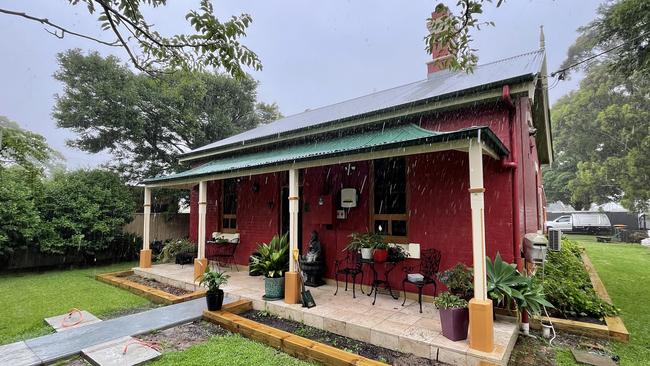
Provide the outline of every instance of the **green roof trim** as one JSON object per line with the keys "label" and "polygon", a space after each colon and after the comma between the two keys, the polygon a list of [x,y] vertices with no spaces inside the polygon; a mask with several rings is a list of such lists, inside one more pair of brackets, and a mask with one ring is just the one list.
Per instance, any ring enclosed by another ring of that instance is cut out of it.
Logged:
{"label": "green roof trim", "polygon": [[290,162],[295,162],[355,153],[428,143],[441,142],[481,136],[483,142],[492,148],[497,154],[504,156],[508,154],[508,150],[493,132],[487,127],[475,127],[449,132],[440,132],[427,130],[413,124],[405,124],[377,130],[341,135],[331,138],[323,138],[322,140],[310,141],[295,145],[285,146],[280,145],[267,150],[219,158],[196,167],[179,173],[145,179],[143,183],[157,183],[197,177],[227,172],[242,171],[249,169],[270,166]]}

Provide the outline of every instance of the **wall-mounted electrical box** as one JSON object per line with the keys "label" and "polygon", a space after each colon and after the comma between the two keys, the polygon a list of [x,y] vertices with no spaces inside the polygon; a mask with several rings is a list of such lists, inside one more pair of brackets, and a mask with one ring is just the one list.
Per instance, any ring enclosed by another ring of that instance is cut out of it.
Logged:
{"label": "wall-mounted electrical box", "polygon": [[344,208],[352,208],[357,207],[357,193],[355,188],[343,188],[341,191],[341,207]]}
{"label": "wall-mounted electrical box", "polygon": [[336,218],[339,219],[346,219],[346,211],[341,209],[336,211]]}

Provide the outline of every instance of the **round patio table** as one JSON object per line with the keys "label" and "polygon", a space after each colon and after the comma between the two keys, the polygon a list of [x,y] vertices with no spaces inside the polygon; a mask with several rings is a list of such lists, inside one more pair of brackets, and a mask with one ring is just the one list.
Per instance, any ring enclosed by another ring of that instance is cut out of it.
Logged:
{"label": "round patio table", "polygon": [[[393,299],[399,299],[399,295],[393,294],[391,286],[389,280],[388,280],[390,272],[395,268],[398,262],[391,261],[379,262],[375,262],[374,259],[361,259],[360,261],[362,265],[366,265],[370,267],[373,275],[373,279],[371,285],[371,291],[366,295],[372,296],[374,292],[374,297],[372,305],[375,305],[376,301],[377,293],[380,286],[383,286],[388,292]],[[384,274],[383,279],[380,279],[376,266],[378,264],[383,264]]]}

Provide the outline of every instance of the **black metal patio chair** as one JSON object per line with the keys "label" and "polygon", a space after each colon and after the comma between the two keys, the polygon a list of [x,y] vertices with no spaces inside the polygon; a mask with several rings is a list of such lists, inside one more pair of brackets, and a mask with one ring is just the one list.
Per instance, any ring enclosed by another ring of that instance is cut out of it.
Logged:
{"label": "black metal patio chair", "polygon": [[[437,292],[436,273],[438,273],[441,257],[441,251],[434,249],[426,249],[421,251],[419,272],[416,272],[414,266],[405,266],[403,269],[405,277],[402,283],[404,295],[404,300],[402,306],[404,306],[406,301],[406,294],[405,285],[409,283],[417,287],[418,291],[418,300],[420,308],[420,313],[422,313],[422,294],[424,286],[431,284],[434,288],[434,297]],[[409,274],[414,275],[420,274],[423,279],[409,279]]]}
{"label": "black metal patio chair", "polygon": [[[360,273],[361,277],[360,285],[362,284],[364,275],[362,269],[361,255],[360,252],[346,251],[345,257],[340,259],[335,259],[335,270],[336,290],[334,294],[336,297],[339,287],[338,279],[340,275],[345,275],[345,291],[348,291],[348,278],[352,277],[353,284],[352,286],[353,298],[356,298],[355,286],[356,282],[356,278]],[[361,288],[362,292],[363,294],[363,288]]]}

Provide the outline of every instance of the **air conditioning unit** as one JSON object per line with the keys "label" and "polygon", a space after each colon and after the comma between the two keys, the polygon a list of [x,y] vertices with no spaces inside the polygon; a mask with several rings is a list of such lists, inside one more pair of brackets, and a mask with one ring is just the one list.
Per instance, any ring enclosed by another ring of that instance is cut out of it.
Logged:
{"label": "air conditioning unit", "polygon": [[561,249],[561,244],[562,234],[561,230],[557,229],[549,229],[548,232],[548,248],[553,251],[560,251]]}

